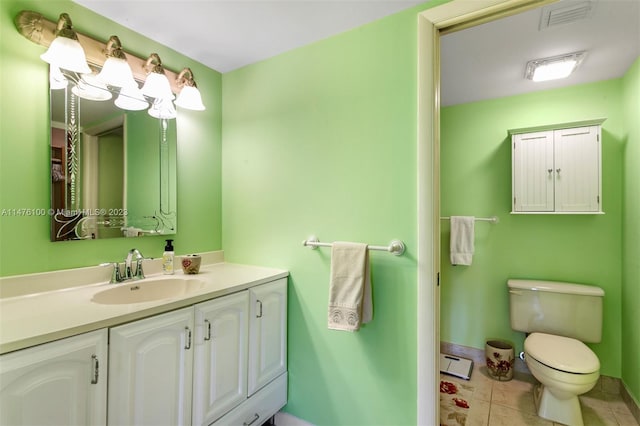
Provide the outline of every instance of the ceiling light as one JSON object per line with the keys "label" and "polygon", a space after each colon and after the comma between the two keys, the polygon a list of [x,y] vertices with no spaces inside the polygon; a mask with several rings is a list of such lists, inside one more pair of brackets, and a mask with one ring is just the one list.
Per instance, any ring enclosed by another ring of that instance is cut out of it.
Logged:
{"label": "ceiling light", "polygon": [[530,61],[526,64],[525,78],[538,82],[564,78],[568,77],[578,66],[584,59],[586,55],[586,51],[583,51],[547,58],[538,59]]}
{"label": "ceiling light", "polygon": [[59,18],[56,29],[56,37],[51,43],[47,51],[41,55],[41,59],[54,66],[71,71],[82,73],[90,73],[91,69],[88,67],[84,51],[78,40],[77,33],[73,30],[71,20],[68,14],[62,13]]}
{"label": "ceiling light", "polygon": [[133,77],[132,71],[127,61],[118,37],[113,34],[108,41],[105,50],[105,54],[107,58],[100,72],[97,77],[105,83],[111,86],[122,88],[127,87],[138,86]]}
{"label": "ceiling light", "polygon": [[184,68],[177,77],[178,86],[182,88],[175,102],[176,105],[182,108],[201,111],[206,109],[202,102],[201,95],[194,80],[192,71],[188,68]]}

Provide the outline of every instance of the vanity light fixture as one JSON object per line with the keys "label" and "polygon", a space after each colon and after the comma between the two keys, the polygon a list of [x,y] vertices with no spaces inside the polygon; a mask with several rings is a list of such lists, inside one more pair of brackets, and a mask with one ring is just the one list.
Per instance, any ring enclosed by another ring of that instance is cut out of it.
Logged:
{"label": "vanity light fixture", "polygon": [[148,74],[141,90],[143,95],[157,99],[166,99],[173,100],[174,96],[171,90],[171,86],[169,81],[165,74],[160,57],[157,53],[152,53],[147,60],[144,67]]}
{"label": "vanity light fixture", "polygon": [[182,108],[201,111],[205,109],[201,96],[194,79],[193,74],[190,68],[184,68],[179,74],[177,78],[178,86],[182,88],[175,102],[176,105]]}
{"label": "vanity light fixture", "polygon": [[568,77],[580,64],[584,59],[586,55],[586,51],[581,51],[568,54],[534,60],[527,62],[525,73],[525,78],[538,82],[564,78]]}
{"label": "vanity light fixture", "polygon": [[[172,102],[175,98],[174,93],[181,93],[180,101],[176,103],[179,107],[197,110],[205,110],[204,106],[190,69],[185,68],[179,77],[175,72],[164,68],[158,54],[154,53],[146,60],[129,53],[125,54],[117,36],[113,36],[105,43],[74,31],[68,14],[62,13],[58,21],[54,22],[33,11],[23,10],[16,15],[14,22],[20,34],[34,43],[50,48],[40,57],[50,64],[50,89],[65,89],[71,82],[75,94],[86,99],[97,100],[105,100],[117,94],[115,105],[122,109],[131,110],[149,109],[149,115],[160,118],[176,118],[176,109]],[[67,55],[63,52],[69,49],[75,51],[74,60],[70,61],[62,59]],[[88,65],[103,68],[97,79]],[[142,90],[138,87],[138,81],[145,81]]]}
{"label": "vanity light fixture", "polygon": [[46,52],[41,55],[41,59],[53,66],[80,73],[90,73],[91,71],[88,65],[84,51],[78,40],[77,34],[73,29],[71,19],[67,13],[61,13],[58,20],[54,39]]}
{"label": "vanity light fixture", "polygon": [[97,77],[105,83],[111,86],[120,88],[138,86],[133,76],[132,70],[127,61],[126,56],[123,52],[121,42],[117,36],[112,35],[106,44],[105,53],[107,58],[102,68]]}

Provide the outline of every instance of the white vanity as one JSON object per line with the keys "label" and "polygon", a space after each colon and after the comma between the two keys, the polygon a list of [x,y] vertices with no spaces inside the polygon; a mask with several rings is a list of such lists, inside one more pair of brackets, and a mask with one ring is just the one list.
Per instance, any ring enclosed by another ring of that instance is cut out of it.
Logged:
{"label": "white vanity", "polygon": [[[133,425],[260,425],[287,403],[287,271],[227,263],[215,252],[204,257],[200,274],[163,276],[154,261],[145,264],[145,280],[108,284],[110,271],[100,267],[0,278],[0,424]],[[156,290],[163,287],[175,289],[168,293]],[[134,301],[126,292],[137,295]]]}

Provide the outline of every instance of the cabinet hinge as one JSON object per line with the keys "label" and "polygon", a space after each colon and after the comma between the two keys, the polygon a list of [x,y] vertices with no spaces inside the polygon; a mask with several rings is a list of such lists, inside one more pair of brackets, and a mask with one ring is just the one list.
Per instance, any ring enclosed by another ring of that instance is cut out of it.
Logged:
{"label": "cabinet hinge", "polygon": [[440,274],[438,271],[437,276],[437,285],[439,288],[440,284]]}
{"label": "cabinet hinge", "polygon": [[597,198],[597,203],[599,204],[600,203],[600,199],[599,195],[595,198]]}

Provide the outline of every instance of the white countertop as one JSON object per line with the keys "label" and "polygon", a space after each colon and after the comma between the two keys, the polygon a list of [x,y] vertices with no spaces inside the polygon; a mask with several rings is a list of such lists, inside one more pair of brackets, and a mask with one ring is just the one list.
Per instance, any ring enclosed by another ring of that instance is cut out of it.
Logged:
{"label": "white countertop", "polygon": [[220,262],[202,266],[198,275],[183,275],[181,270],[172,275],[153,274],[147,276],[146,280],[170,278],[192,278],[205,282],[202,287],[184,296],[168,299],[129,304],[98,304],[91,300],[96,293],[117,286],[130,284],[136,281],[115,284],[111,284],[106,281],[90,284],[14,296],[0,298],[0,354],[9,352],[90,331],[123,323],[190,305],[288,276],[288,272],[284,270]]}

